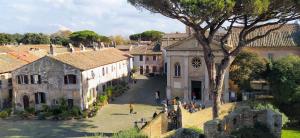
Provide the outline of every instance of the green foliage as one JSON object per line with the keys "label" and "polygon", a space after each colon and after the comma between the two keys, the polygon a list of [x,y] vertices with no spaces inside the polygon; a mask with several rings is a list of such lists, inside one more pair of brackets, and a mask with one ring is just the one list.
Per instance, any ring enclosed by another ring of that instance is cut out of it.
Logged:
{"label": "green foliage", "polygon": [[47,35],[40,33],[26,33],[21,40],[21,43],[26,44],[50,44],[50,37]]}
{"label": "green foliage", "polygon": [[269,76],[269,80],[270,84],[276,103],[281,104],[287,104],[300,102],[299,98],[300,96],[300,57],[298,56],[289,56],[278,60],[273,63],[272,66]]}
{"label": "green foliage", "polygon": [[300,136],[300,129],[283,129],[282,132],[282,138],[296,138]]}
{"label": "green foliage", "polygon": [[8,117],[9,115],[10,114],[6,111],[1,111],[0,114],[0,118],[2,118],[3,119]]}
{"label": "green foliage", "polygon": [[93,42],[100,42],[98,41],[105,42],[110,42],[110,39],[108,37],[104,36],[102,36],[93,31],[87,30],[85,30],[83,31],[74,32],[70,35],[70,39],[75,45],[79,45],[81,43],[85,45],[86,46],[92,46]]}
{"label": "green foliage", "polygon": [[201,129],[197,127],[190,127],[185,129],[184,128],[184,133],[187,135],[194,135],[192,134],[203,135],[204,133],[205,132]]}
{"label": "green foliage", "polygon": [[164,33],[159,31],[151,30],[150,31],[146,31],[138,34],[134,34],[129,36],[130,40],[139,41],[137,40],[148,41],[157,41],[161,39]]}
{"label": "green foliage", "polygon": [[79,107],[75,107],[75,105],[73,108],[69,110],[69,114],[73,116],[74,117],[79,117],[82,113]]}
{"label": "green foliage", "polygon": [[105,91],[106,96],[109,98],[111,98],[113,93],[113,89],[115,88],[112,87],[107,87]]}
{"label": "green foliage", "polygon": [[133,66],[132,70],[131,71],[132,73],[136,73],[138,69],[138,67],[137,66]]}
{"label": "green foliage", "polygon": [[53,44],[67,46],[70,42],[71,41],[67,38],[66,38],[59,36],[51,36],[51,43]]}
{"label": "green foliage", "polygon": [[30,114],[34,114],[35,112],[35,108],[32,107],[30,108],[25,109],[26,112]]}
{"label": "green foliage", "polygon": [[264,59],[260,57],[255,53],[249,52],[241,52],[236,58],[232,64],[230,70],[230,79],[236,83],[239,87],[241,89],[247,90],[251,89],[250,86],[250,81],[259,79],[264,78],[264,73],[267,69],[267,61]]}
{"label": "green foliage", "polygon": [[13,35],[4,33],[0,33],[0,45],[4,45],[14,43],[16,42],[14,38],[13,39]]}
{"label": "green foliage", "polygon": [[275,136],[270,133],[270,131],[267,126],[257,123],[256,123],[254,127],[244,127],[235,131],[234,131],[230,134],[236,138],[275,138]]}
{"label": "green foliage", "polygon": [[127,130],[124,131],[121,131],[113,135],[112,138],[148,138],[147,136],[139,132],[139,130],[135,128]]}
{"label": "green foliage", "polygon": [[108,98],[106,95],[101,95],[98,97],[98,101],[103,104],[103,103],[107,102]]}
{"label": "green foliage", "polygon": [[268,109],[273,111],[282,115],[282,126],[285,126],[288,122],[289,124],[289,118],[277,108],[273,105],[269,103],[264,103],[266,104],[255,102],[251,102],[253,103],[250,103],[251,108],[258,110],[266,110]]}

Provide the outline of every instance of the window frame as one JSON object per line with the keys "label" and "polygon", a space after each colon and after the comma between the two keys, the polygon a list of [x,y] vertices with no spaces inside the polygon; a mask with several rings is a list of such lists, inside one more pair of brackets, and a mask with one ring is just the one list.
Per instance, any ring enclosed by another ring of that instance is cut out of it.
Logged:
{"label": "window frame", "polygon": [[180,63],[175,63],[174,68],[174,77],[181,77],[181,67]]}
{"label": "window frame", "polygon": [[[77,75],[72,74],[68,74],[64,76],[64,84],[67,85],[76,85],[77,83]],[[71,78],[73,79],[73,81],[72,83]],[[73,78],[71,77],[75,77],[76,78]]]}

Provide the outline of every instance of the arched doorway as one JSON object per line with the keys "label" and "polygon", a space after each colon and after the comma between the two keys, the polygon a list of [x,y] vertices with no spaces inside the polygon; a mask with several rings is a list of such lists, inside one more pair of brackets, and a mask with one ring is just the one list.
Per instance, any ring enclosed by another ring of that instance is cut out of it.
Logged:
{"label": "arched doorway", "polygon": [[29,97],[26,95],[23,96],[23,101],[24,109],[28,109],[29,107]]}

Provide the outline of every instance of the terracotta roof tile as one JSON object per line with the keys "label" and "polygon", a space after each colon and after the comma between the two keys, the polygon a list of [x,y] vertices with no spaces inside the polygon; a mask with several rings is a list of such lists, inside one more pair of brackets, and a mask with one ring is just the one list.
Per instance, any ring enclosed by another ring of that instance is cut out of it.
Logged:
{"label": "terracotta roof tile", "polygon": [[[271,33],[267,36],[261,39],[255,41],[247,45],[249,47],[293,47],[300,46],[300,30],[299,25],[293,24],[289,24],[285,25],[281,28]],[[228,41],[229,43],[229,45],[236,46],[237,46],[239,32],[241,29],[237,27],[233,29],[233,32]],[[248,38],[252,38],[256,36],[264,34],[267,31],[272,28],[277,27],[279,26],[277,25],[272,25],[274,26],[270,26],[259,29],[254,32],[250,33]]]}
{"label": "terracotta roof tile", "polygon": [[57,60],[64,63],[72,66],[81,70],[87,70],[99,67],[105,65],[109,64],[128,59],[132,55],[126,54],[126,53],[114,48],[105,48],[107,49],[103,49],[96,51],[90,51],[80,52],[68,53],[60,54],[53,56],[49,56],[49,57]]}
{"label": "terracotta roof tile", "polygon": [[0,73],[3,73],[10,72],[22,66],[32,62],[38,59],[40,59],[39,58],[35,56],[25,52],[10,52],[8,53],[4,53],[0,54]]}
{"label": "terracotta roof tile", "polygon": [[134,46],[130,52],[130,54],[135,55],[159,55],[163,53],[159,50],[160,51],[156,50],[155,51],[155,46],[151,45],[153,46],[149,45],[151,46],[145,45],[141,46]]}

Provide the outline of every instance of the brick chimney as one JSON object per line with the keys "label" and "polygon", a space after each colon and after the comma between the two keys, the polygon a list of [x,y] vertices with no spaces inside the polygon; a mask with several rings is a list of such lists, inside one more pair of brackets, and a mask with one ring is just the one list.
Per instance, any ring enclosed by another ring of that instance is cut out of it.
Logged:
{"label": "brick chimney", "polygon": [[50,43],[50,49],[49,54],[51,55],[55,55],[54,46],[53,47],[52,43]]}
{"label": "brick chimney", "polygon": [[79,46],[81,51],[85,51],[86,50],[84,45],[83,45],[81,42]]}
{"label": "brick chimney", "polygon": [[75,50],[72,44],[70,42],[68,46],[68,51],[72,53],[76,51]]}

